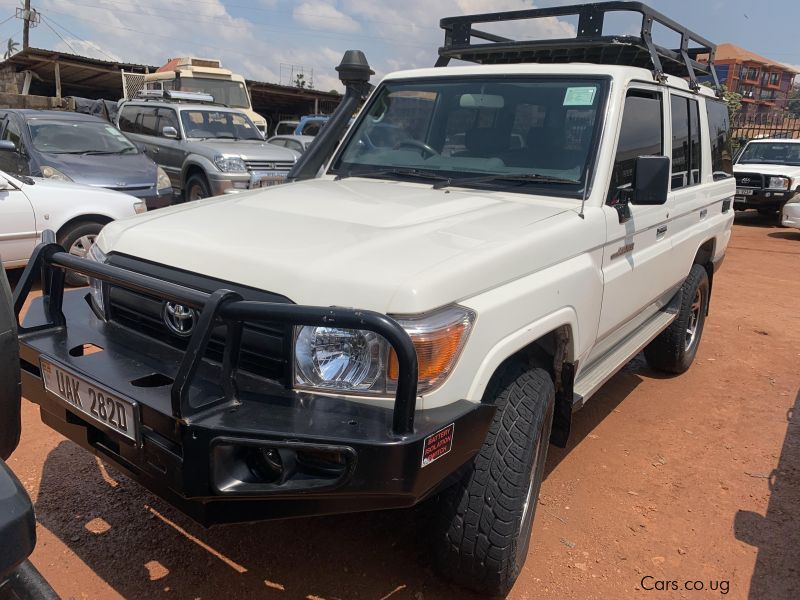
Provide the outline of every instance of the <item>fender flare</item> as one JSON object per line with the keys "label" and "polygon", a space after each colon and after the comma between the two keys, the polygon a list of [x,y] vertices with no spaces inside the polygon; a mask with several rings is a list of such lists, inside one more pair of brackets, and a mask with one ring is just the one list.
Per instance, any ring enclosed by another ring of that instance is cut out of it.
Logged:
{"label": "fender flare", "polygon": [[569,306],[539,318],[497,342],[486,354],[473,379],[469,392],[468,399],[481,398],[492,376],[500,365],[507,359],[537,340],[561,327],[567,327],[570,331],[570,341],[566,357],[567,362],[573,362],[575,355],[575,342],[579,334],[577,313],[573,307]]}

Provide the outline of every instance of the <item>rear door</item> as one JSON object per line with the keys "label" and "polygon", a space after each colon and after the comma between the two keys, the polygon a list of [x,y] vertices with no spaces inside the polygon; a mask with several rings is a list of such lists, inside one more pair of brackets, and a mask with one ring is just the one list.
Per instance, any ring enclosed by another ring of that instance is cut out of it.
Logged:
{"label": "rear door", "polygon": [[[181,189],[181,172],[186,153],[184,149],[185,144],[182,134],[177,112],[171,108],[162,107],[157,109],[158,159],[153,158],[167,173],[174,189]],[[179,139],[164,138],[163,131],[165,127],[173,127],[179,134]]]}
{"label": "rear door", "polygon": [[613,206],[619,199],[621,193],[632,185],[635,160],[638,156],[664,155],[665,147],[666,114],[664,93],[659,87],[642,84],[627,90],[611,181],[604,209],[607,228],[607,241],[603,257],[604,291],[598,335],[598,343],[589,361],[603,354],[637,329],[655,312],[654,303],[669,295],[670,282],[662,275],[671,268],[670,244],[667,224],[669,209],[667,205],[629,205],[631,218],[621,224],[618,212]]}

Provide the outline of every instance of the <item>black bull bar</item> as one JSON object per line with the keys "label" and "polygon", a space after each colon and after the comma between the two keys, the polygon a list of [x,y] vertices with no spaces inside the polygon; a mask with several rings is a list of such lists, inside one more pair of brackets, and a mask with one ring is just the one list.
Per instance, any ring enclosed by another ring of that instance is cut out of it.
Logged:
{"label": "black bull bar", "polygon": [[[369,330],[385,338],[397,355],[399,369],[392,421],[392,433],[400,437],[413,432],[417,389],[418,368],[415,348],[407,332],[393,319],[377,312],[347,308],[308,306],[243,300],[240,294],[226,289],[218,289],[211,294],[131,271],[71,255],[55,242],[54,232],[47,230],[32,255],[14,292],[13,304],[20,337],[47,329],[67,327],[62,310],[66,271],[71,271],[129,290],[154,296],[196,309],[200,312],[198,323],[191,337],[171,388],[171,403],[172,417],[188,424],[199,413],[223,403],[238,401],[236,378],[244,322],[275,322],[288,325],[328,327]],[[224,397],[198,406],[190,402],[189,391],[205,353],[213,329],[221,324],[226,327],[226,332],[220,380]],[[37,274],[41,274],[42,291],[47,324],[25,328],[20,322],[20,313],[29,294]]]}

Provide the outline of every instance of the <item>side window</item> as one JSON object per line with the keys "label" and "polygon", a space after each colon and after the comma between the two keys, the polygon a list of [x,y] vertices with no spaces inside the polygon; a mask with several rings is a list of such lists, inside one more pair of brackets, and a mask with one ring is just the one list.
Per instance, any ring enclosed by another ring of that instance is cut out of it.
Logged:
{"label": "side window", "polygon": [[139,108],[135,106],[124,106],[120,114],[119,123],[119,127],[121,131],[132,133],[139,133],[136,122],[139,112]]}
{"label": "side window", "polygon": [[180,131],[177,116],[174,110],[162,108],[158,110],[159,121],[158,126],[158,134],[162,135],[161,133],[165,127],[172,127],[179,131]]}
{"label": "side window", "polygon": [[671,95],[672,132],[672,169],[671,188],[674,190],[700,183],[701,171],[701,145],[698,101],[675,95]]}
{"label": "side window", "polygon": [[714,181],[732,177],[732,155],[730,145],[730,120],[727,105],[723,102],[707,98],[705,101],[708,120],[711,152],[712,173]]}
{"label": "side window", "polygon": [[18,150],[21,148],[21,131],[14,119],[9,116],[7,119],[7,124],[4,132],[3,133],[2,139],[13,142]]}
{"label": "side window", "polygon": [[663,138],[662,97],[660,93],[635,90],[630,90],[626,97],[619,139],[612,172],[607,203],[612,204],[618,201],[620,193],[632,185],[636,157],[650,155],[663,155]]}
{"label": "side window", "polygon": [[153,136],[158,135],[157,128],[157,117],[156,108],[150,107],[140,107],[136,123],[136,133]]}

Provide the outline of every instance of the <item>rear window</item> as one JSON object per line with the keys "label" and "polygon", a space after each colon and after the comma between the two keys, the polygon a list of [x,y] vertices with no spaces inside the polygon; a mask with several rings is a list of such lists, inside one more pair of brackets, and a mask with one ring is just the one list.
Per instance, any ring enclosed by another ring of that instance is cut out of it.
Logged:
{"label": "rear window", "polygon": [[707,98],[705,103],[709,127],[713,179],[718,180],[733,177],[732,164],[732,155],[730,143],[730,120],[727,105],[723,102]]}

